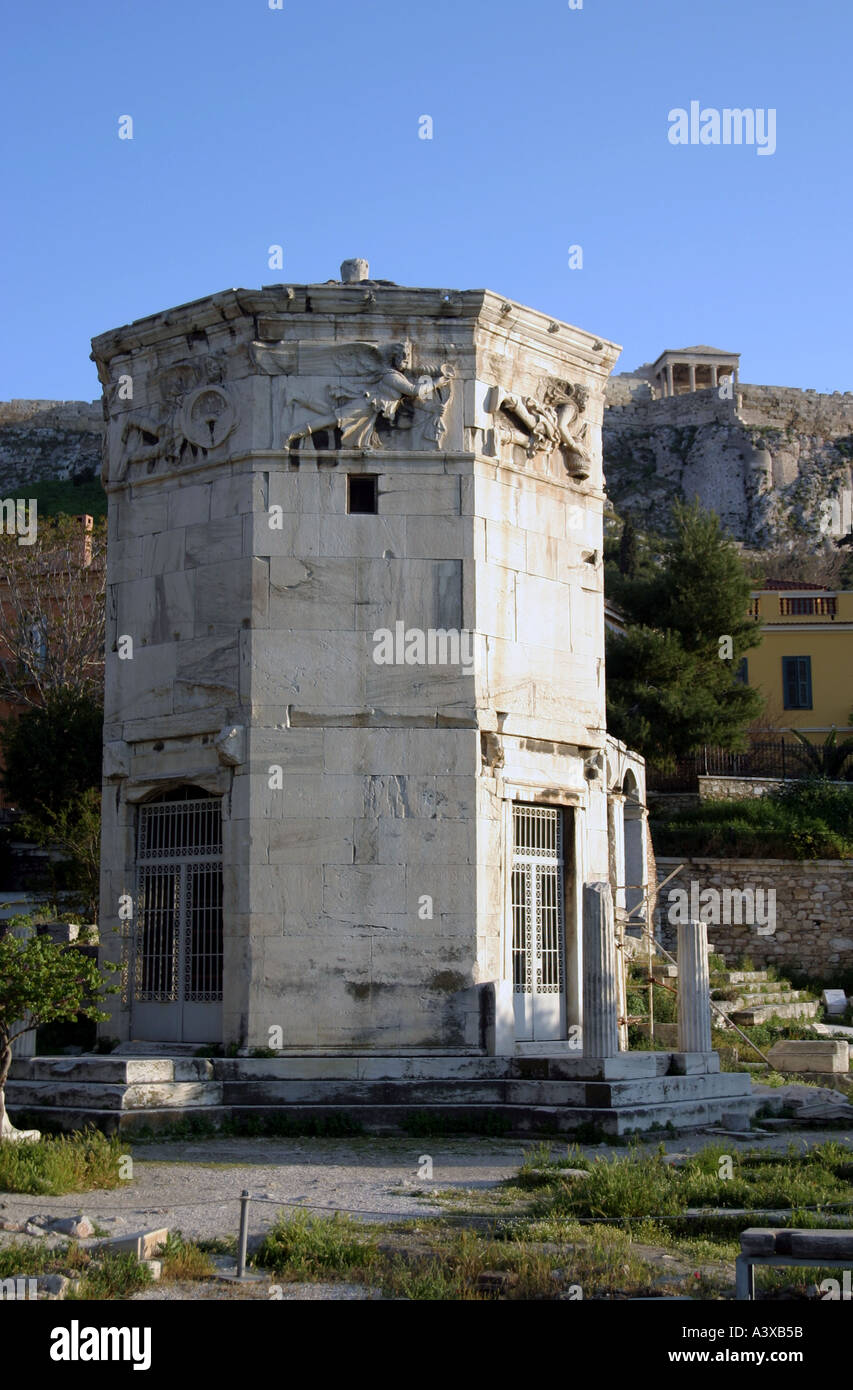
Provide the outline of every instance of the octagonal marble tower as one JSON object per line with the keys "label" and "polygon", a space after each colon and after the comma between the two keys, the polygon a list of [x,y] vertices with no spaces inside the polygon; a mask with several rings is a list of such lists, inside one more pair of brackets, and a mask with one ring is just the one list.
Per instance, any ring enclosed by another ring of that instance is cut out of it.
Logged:
{"label": "octagonal marble tower", "polygon": [[510,1051],[516,1040],[561,1040],[581,1017],[581,898],[584,881],[608,879],[605,756],[601,429],[604,384],[619,351],[615,345],[488,291],[421,290],[367,279],[364,263],[344,263],[342,282],[228,290],[98,336],[93,342],[108,418],[103,480],[109,494],[108,621],[105,728],[102,937],[128,964],[106,1033],[149,1041],[219,1041],[291,1051]]}

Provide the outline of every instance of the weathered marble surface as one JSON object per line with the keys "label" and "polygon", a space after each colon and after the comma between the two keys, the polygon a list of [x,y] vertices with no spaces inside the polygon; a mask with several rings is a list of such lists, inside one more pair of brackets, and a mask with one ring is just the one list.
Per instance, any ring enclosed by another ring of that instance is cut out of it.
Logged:
{"label": "weathered marble surface", "polygon": [[[601,426],[604,382],[617,353],[613,345],[486,291],[417,290],[368,280],[356,266],[338,284],[227,291],[99,336],[92,345],[106,394],[110,547],[104,820],[104,916],[113,925],[116,898],[133,882],[135,805],[186,781],[224,797],[225,1039],[267,1046],[271,1027],[282,1029],[283,1047],[479,1049],[485,1040],[484,989],[511,976],[507,935],[507,809],[515,799],[566,806],[572,869],[566,914],[568,1019],[578,1020],[581,994],[580,897],[582,882],[608,878],[606,787],[590,762],[604,751]],[[470,665],[377,664],[374,633],[399,621],[408,629],[469,632],[474,646]],[[378,475],[378,515],[347,514],[347,475]],[[128,1006],[118,1001],[105,1033],[132,1035]],[[133,377],[133,400],[119,397],[118,377]],[[132,661],[114,649],[123,634],[133,638]]]}

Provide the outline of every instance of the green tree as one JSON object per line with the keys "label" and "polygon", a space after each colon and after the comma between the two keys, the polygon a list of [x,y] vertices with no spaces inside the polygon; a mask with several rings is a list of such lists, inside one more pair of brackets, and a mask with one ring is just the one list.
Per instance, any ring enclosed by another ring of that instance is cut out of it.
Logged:
{"label": "green tree", "polygon": [[[5,1086],[11,1065],[13,1044],[18,1037],[47,1023],[72,1021],[80,1016],[97,1021],[105,1021],[109,1016],[100,1008],[107,994],[116,993],[119,987],[108,985],[100,973],[97,963],[73,947],[52,941],[49,937],[31,935],[24,939],[14,936],[7,927],[6,934],[0,937],[0,1141],[12,1134],[6,1117]],[[105,969],[112,970],[118,968],[107,962]]]}
{"label": "green tree", "polygon": [[727,538],[716,515],[702,510],[698,503],[673,506],[673,534],[662,542],[658,568],[620,587],[619,602],[630,624],[627,634],[607,634],[608,727],[613,734],[641,752],[662,760],[682,756],[708,743],[733,748],[742,747],[746,728],[762,709],[762,697],[735,679],[743,653],[756,646],[761,636],[747,615],[751,583],[734,543]]}
{"label": "green tree", "polygon": [[853,737],[849,737],[838,743],[837,730],[834,726],[821,745],[814,744],[806,736],[796,729],[788,730],[796,737],[800,744],[799,756],[816,778],[834,781],[853,776]]}
{"label": "green tree", "polygon": [[637,573],[638,559],[637,536],[633,521],[628,517],[624,524],[620,544],[618,563],[620,574],[629,579],[634,579]]}
{"label": "green tree", "polygon": [[49,693],[44,708],[27,708],[18,718],[9,720],[0,732],[0,747],[5,765],[1,780],[8,802],[23,814],[19,829],[26,839],[53,852],[47,857],[48,891],[51,902],[58,903],[60,893],[72,895],[63,899],[63,910],[80,912],[88,922],[96,920],[98,907],[101,767],[102,759],[102,710],[94,696],[85,691],[65,688]]}
{"label": "green tree", "polygon": [[62,688],[49,694],[44,707],[26,709],[18,718],[9,720],[0,731],[0,747],[5,765],[2,778],[5,795],[12,805],[30,815],[57,814],[89,789],[101,785],[103,715],[100,703],[92,694],[68,688]]}
{"label": "green tree", "polygon": [[101,796],[98,788],[90,788],[62,805],[57,810],[45,809],[42,813],[25,815],[19,824],[25,839],[54,852],[48,859],[51,902],[58,903],[61,899],[63,913],[70,911],[81,914],[86,922],[96,922],[98,917],[100,862]]}

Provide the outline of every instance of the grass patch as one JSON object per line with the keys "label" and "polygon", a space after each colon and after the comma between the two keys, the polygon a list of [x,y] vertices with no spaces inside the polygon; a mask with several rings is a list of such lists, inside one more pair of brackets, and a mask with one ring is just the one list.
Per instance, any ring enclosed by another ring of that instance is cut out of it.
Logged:
{"label": "grass patch", "polygon": [[170,1231],[164,1249],[158,1257],[162,1265],[161,1276],[164,1281],[197,1280],[212,1277],[216,1270],[209,1253],[196,1243],[185,1241],[180,1230]]}
{"label": "grass patch", "polygon": [[745,801],[709,800],[651,824],[655,851],[662,855],[789,858],[804,860],[814,858],[845,859],[853,858],[853,785],[815,779],[784,785],[780,791]]}
{"label": "grass patch", "polygon": [[232,1256],[236,1259],[238,1248],[238,1242],[237,1237],[232,1235],[202,1239],[197,1242],[198,1249],[209,1255]]}
{"label": "grass patch", "polygon": [[525,1154],[517,1177],[513,1180],[516,1187],[523,1190],[533,1190],[549,1186],[565,1169],[590,1170],[593,1162],[584,1156],[580,1148],[575,1144],[569,1145],[565,1158],[554,1158],[553,1153],[553,1145],[548,1141],[535,1144]]}
{"label": "grass patch", "polygon": [[83,1272],[76,1298],[82,1301],[95,1301],[125,1299],[151,1284],[152,1276],[146,1266],[138,1262],[131,1252],[100,1255],[97,1259],[93,1259]]}
{"label": "grass patch", "polygon": [[34,1143],[0,1143],[0,1191],[50,1196],[100,1189],[113,1189],[122,1181],[119,1171],[120,1158],[128,1145],[117,1136],[108,1137],[93,1128],[78,1133],[46,1137]]}
{"label": "grass patch", "polygon": [[377,1261],[376,1237],[347,1215],[336,1213],[331,1217],[298,1210],[291,1215],[280,1215],[257,1252],[254,1263],[292,1281],[364,1273]]}
{"label": "grass patch", "polygon": [[[742,1215],[727,1217],[726,1208],[753,1210],[793,1209],[792,1226],[813,1227],[848,1221],[851,1210],[850,1151],[832,1140],[802,1154],[789,1147],[786,1154],[751,1151],[733,1152],[724,1144],[711,1145],[677,1166],[665,1161],[662,1153],[648,1156],[635,1149],[622,1161],[596,1157],[585,1178],[562,1179],[558,1174],[539,1195],[531,1214],[545,1218],[559,1216],[613,1220],[630,1230],[651,1219],[666,1224],[674,1234],[713,1234],[724,1236],[740,1232],[750,1220]],[[709,1209],[707,1216],[687,1216],[688,1209]],[[729,1159],[733,1176],[727,1177]]]}
{"label": "grass patch", "polygon": [[65,1299],[90,1300],[125,1299],[151,1283],[151,1273],[129,1253],[111,1253],[85,1250],[70,1242],[50,1250],[44,1241],[30,1244],[15,1244],[0,1248],[0,1279],[22,1276],[29,1277],[51,1274],[61,1274],[79,1283],[76,1293],[69,1292]]}
{"label": "grass patch", "polygon": [[50,1250],[45,1241],[14,1243],[0,1247],[0,1279],[58,1272],[70,1273],[74,1270],[85,1267],[89,1259],[88,1255],[77,1246],[69,1242]]}

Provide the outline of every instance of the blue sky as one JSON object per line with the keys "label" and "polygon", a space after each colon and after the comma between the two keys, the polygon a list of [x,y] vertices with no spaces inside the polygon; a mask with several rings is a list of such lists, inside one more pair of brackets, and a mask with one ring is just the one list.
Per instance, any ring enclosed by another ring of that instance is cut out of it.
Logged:
{"label": "blue sky", "polygon": [[[586,0],[575,10],[564,0],[369,0],[284,0],[280,11],[264,0],[93,0],[12,4],[3,19],[4,79],[0,99],[5,206],[0,233],[4,333],[0,345],[0,397],[93,398],[100,393],[88,343],[93,334],[226,287],[333,279],[343,257],[366,255],[375,276],[409,284],[492,289],[623,344],[618,370],[628,370],[665,349],[703,342],[742,353],[743,380],[830,390],[853,389],[850,346],[853,106],[850,77],[853,15],[851,0]],[[671,145],[668,112],[696,100],[704,107],[776,110],[777,150],[762,157],[754,146]],[[269,269],[268,247],[284,246],[284,269]],[[133,141],[117,138],[122,115],[134,118]],[[435,122],[432,141],[417,138],[423,114]],[[583,269],[568,268],[571,245],[583,247]]]}

